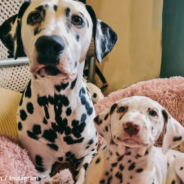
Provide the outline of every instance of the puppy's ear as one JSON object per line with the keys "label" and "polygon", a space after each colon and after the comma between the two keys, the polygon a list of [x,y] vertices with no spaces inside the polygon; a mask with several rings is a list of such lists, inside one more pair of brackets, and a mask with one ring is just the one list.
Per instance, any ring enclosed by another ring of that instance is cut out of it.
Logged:
{"label": "puppy's ear", "polygon": [[23,53],[23,49],[21,37],[21,28],[22,18],[24,13],[28,7],[30,3],[30,1],[27,1],[23,3],[17,15],[15,15],[10,18],[3,23],[0,27],[0,38],[2,42],[7,48],[9,50],[13,53],[15,60],[18,57],[19,53]]}
{"label": "puppy's ear", "polygon": [[162,112],[164,120],[166,126],[166,130],[165,135],[163,140],[162,149],[163,154],[166,154],[169,149],[174,147],[178,145],[184,141],[184,127],[177,121],[164,109]]}
{"label": "puppy's ear", "polygon": [[116,108],[117,106],[116,102],[115,104],[112,105],[111,108],[108,109],[104,111],[97,115],[94,119],[94,123],[97,130],[100,135],[105,138],[108,143],[110,143],[112,138],[111,127],[111,118],[112,114]]}
{"label": "puppy's ear", "polygon": [[100,20],[97,19],[94,11],[91,6],[86,5],[86,8],[91,17],[91,18],[93,22],[93,32],[95,47],[95,51],[96,57],[99,63],[101,63],[103,58],[112,50],[118,38],[117,34],[106,24]]}

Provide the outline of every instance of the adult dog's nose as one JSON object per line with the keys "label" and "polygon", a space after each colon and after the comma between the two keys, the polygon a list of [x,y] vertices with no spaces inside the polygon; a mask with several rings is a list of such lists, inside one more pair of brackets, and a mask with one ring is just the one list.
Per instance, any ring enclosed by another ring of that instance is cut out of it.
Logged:
{"label": "adult dog's nose", "polygon": [[38,62],[41,64],[51,64],[55,65],[59,63],[58,59],[60,55],[64,50],[65,46],[65,44],[62,38],[58,36],[55,35],[47,36],[46,35],[44,36],[39,37],[35,44],[36,50],[38,53]]}
{"label": "adult dog's nose", "polygon": [[128,122],[124,124],[123,127],[126,133],[127,132],[130,136],[135,135],[140,131],[140,126],[136,124],[135,124],[132,122]]}

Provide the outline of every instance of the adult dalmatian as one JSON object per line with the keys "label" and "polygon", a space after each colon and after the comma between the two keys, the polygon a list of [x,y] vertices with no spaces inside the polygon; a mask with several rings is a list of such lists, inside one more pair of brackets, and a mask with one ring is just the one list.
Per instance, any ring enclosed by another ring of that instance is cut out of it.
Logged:
{"label": "adult dalmatian", "polygon": [[[184,184],[184,153],[169,149],[174,147],[181,143],[184,139],[184,128],[158,103],[146,97],[135,96],[130,98],[125,98],[113,104],[112,107],[99,114],[94,120],[95,121],[95,125],[100,134],[107,140],[107,142],[93,159],[86,172],[86,178],[84,184],[130,184]],[[154,146],[156,141],[162,132],[165,123],[166,130],[163,142],[162,149]]]}
{"label": "adult dalmatian", "polygon": [[105,23],[97,19],[95,13],[91,7],[76,1],[66,0],[35,0],[31,1],[25,1],[21,7],[18,14],[4,22],[0,29],[0,36],[2,41],[8,49],[12,51],[15,58],[17,58],[22,46],[30,61],[30,69],[32,77],[22,97],[17,114],[19,137],[21,143],[29,152],[29,154],[38,171],[40,178],[49,177],[52,167],[55,162],[67,162],[71,161],[75,163],[75,179],[77,184],[82,184],[85,177],[85,171],[96,152],[98,142],[97,133],[93,121],[95,114],[90,94],[83,79],[83,73],[84,61],[93,35],[94,36],[96,57],[99,62],[111,51],[115,44],[117,39],[116,33]]}

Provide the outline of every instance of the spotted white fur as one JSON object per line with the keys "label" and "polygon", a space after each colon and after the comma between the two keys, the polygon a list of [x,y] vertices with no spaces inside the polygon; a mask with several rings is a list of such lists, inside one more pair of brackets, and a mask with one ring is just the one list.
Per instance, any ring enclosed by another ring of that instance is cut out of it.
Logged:
{"label": "spotted white fur", "polygon": [[[146,97],[134,96],[135,97],[125,98],[113,104],[111,108],[106,110],[98,115],[94,120],[95,121],[95,125],[99,133],[107,140],[107,144],[102,147],[92,161],[86,172],[86,179],[84,184],[114,184],[112,183],[121,184],[119,183],[132,184],[180,184],[184,183],[184,154],[173,150],[168,150],[174,147],[181,143],[184,139],[184,128],[158,103]],[[164,125],[166,126],[166,130],[163,142],[162,149],[154,146],[163,129]]]}
{"label": "spotted white fur", "polygon": [[73,162],[75,167],[74,177],[77,184],[82,184],[85,177],[85,171],[96,153],[96,149],[98,145],[98,139],[96,130],[93,121],[95,113],[90,93],[83,79],[83,75],[84,61],[93,35],[95,39],[95,49],[98,61],[101,62],[102,58],[109,53],[115,44],[117,39],[116,33],[107,25],[97,19],[95,13],[91,7],[75,1],[67,0],[34,0],[32,1],[25,1],[21,7],[18,14],[5,21],[0,27],[0,39],[13,54],[16,60],[23,48],[30,61],[30,70],[32,74],[32,78],[24,92],[17,112],[17,119],[20,141],[23,147],[27,149],[31,158],[38,172],[39,179],[49,177],[53,166],[57,162]]}

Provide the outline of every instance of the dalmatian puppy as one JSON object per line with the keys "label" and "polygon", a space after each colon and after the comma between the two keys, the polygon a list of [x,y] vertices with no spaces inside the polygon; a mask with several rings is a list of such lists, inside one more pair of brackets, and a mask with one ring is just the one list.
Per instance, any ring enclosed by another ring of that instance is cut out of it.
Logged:
{"label": "dalmatian puppy", "polygon": [[34,164],[38,172],[39,179],[50,177],[52,166],[57,162],[73,162],[75,166],[75,180],[77,184],[83,183],[86,170],[96,152],[98,142],[97,133],[93,121],[95,113],[90,93],[83,79],[83,74],[84,62],[93,35],[95,42],[96,59],[101,63],[102,59],[111,51],[115,44],[117,39],[117,34],[105,23],[97,19],[95,13],[91,7],[80,2],[68,0],[34,0],[32,1],[25,1],[20,8],[19,13],[3,23],[0,28],[0,36],[1,40],[9,50],[13,52],[15,59],[17,58],[22,48],[23,48],[30,61],[30,69],[32,76],[31,80],[24,92],[17,112],[18,134],[22,146],[28,150],[30,157]]}
{"label": "dalmatian puppy", "polygon": [[[134,96],[135,97],[125,98],[113,104],[111,108],[101,113],[94,119],[95,125],[99,133],[107,140],[107,144],[102,146],[97,155],[93,159],[86,172],[86,179],[84,184],[121,184],[119,183],[129,184],[180,184],[184,183],[184,153],[169,149],[174,147],[179,144],[184,140],[184,128],[158,103],[146,97]],[[166,129],[162,148],[156,147],[154,145],[159,136],[162,132],[165,123]]]}

